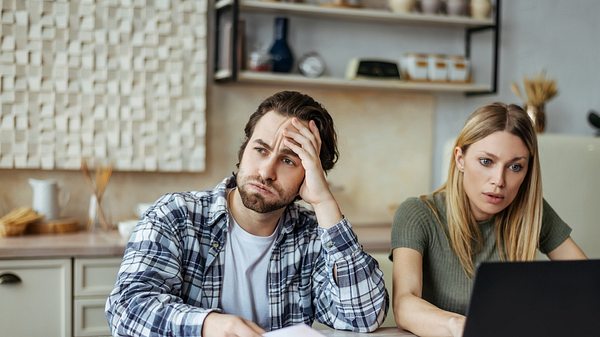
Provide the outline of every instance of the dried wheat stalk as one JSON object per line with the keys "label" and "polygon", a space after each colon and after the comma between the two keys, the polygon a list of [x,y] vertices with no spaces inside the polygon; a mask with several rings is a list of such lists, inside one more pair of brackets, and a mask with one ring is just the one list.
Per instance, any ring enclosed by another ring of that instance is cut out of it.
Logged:
{"label": "dried wheat stalk", "polygon": [[[92,179],[92,175],[89,168],[86,160],[82,160],[81,169],[86,179],[90,185],[97,202],[97,207],[96,211],[98,214],[100,224],[103,230],[109,230],[112,226],[108,221],[102,207],[102,198],[107,187],[112,173],[112,165],[98,165],[94,171],[94,179]],[[88,230],[91,230],[94,224],[94,220],[90,217],[88,220]]]}
{"label": "dried wheat stalk", "polygon": [[557,95],[558,93],[557,85],[555,80],[546,78],[546,73],[543,71],[532,78],[524,77],[523,84],[525,95],[522,95],[520,88],[517,83],[512,82],[511,89],[516,96],[525,101],[526,104],[532,106],[538,106],[542,105]]}

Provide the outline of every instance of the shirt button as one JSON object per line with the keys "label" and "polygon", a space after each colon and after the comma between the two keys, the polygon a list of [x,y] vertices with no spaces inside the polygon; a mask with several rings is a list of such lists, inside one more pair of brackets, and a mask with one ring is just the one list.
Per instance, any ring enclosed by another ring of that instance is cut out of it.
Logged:
{"label": "shirt button", "polygon": [[213,242],[212,243],[212,247],[216,249],[219,248],[220,245],[219,242],[215,241]]}
{"label": "shirt button", "polygon": [[331,248],[335,245],[331,242],[327,242],[326,245],[327,248]]}

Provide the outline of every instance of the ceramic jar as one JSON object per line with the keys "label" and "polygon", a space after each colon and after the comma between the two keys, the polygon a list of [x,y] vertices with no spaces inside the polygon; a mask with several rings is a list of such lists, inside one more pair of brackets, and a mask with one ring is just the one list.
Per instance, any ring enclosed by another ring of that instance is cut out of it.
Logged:
{"label": "ceramic jar", "polygon": [[448,15],[465,15],[467,11],[467,0],[447,0],[446,5]]}
{"label": "ceramic jar", "polygon": [[538,133],[542,133],[545,131],[546,123],[545,104],[535,105],[529,105],[525,104],[525,109],[532,121],[536,132]]}
{"label": "ceramic jar", "polygon": [[56,181],[51,179],[43,180],[45,179],[29,179],[29,183],[33,190],[33,195],[32,208],[37,212],[45,216],[46,220],[58,219],[61,210],[68,200],[68,193],[64,190],[62,190]]}
{"label": "ceramic jar", "polygon": [[394,12],[403,13],[410,13],[414,9],[416,2],[416,0],[388,0],[388,5],[390,9]]}
{"label": "ceramic jar", "polygon": [[424,54],[412,53],[407,53],[401,58],[400,63],[401,70],[402,74],[402,78],[406,80],[421,81],[426,81],[428,76],[428,55]]}
{"label": "ceramic jar", "polygon": [[489,17],[491,12],[492,6],[490,0],[471,0],[470,5],[471,15],[473,18],[480,19],[485,19]]}
{"label": "ceramic jar", "polygon": [[440,9],[442,4],[441,0],[420,0],[421,9],[424,14],[436,14],[438,13]]}

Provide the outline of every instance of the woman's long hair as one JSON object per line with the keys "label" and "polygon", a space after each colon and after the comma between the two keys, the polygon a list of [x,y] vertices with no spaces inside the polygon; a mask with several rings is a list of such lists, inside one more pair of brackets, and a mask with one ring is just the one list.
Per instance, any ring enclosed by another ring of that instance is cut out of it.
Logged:
{"label": "woman's long hair", "polygon": [[[513,202],[502,211],[495,216],[496,239],[501,259],[511,261],[525,261],[534,259],[538,245],[541,226],[543,201],[537,139],[531,120],[523,109],[516,105],[508,105],[500,103],[495,103],[481,107],[473,112],[466,122],[455,143],[454,149],[458,146],[465,155],[470,145],[498,131],[505,131],[517,136],[524,142],[530,154],[527,173]],[[480,250],[483,244],[482,235],[470,206],[469,200],[463,185],[463,174],[457,168],[453,153],[450,162],[447,183],[433,193],[446,192],[446,215],[451,246],[458,257],[464,270],[471,278],[474,274],[473,258]]]}

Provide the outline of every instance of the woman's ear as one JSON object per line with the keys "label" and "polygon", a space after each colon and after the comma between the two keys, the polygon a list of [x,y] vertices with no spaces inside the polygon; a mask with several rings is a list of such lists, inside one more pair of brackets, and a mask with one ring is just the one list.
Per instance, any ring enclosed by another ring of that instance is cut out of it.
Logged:
{"label": "woman's ear", "polygon": [[464,156],[463,152],[461,148],[457,146],[454,150],[454,158],[457,169],[462,172],[464,171]]}

